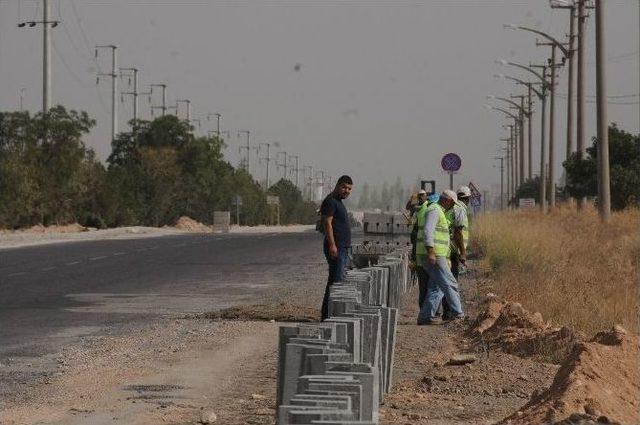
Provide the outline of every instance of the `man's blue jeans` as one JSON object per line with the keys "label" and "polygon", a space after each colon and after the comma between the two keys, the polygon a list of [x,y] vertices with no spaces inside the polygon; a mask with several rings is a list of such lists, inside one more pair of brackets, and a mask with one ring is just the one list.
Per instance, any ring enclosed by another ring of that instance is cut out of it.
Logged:
{"label": "man's blue jeans", "polygon": [[336,258],[330,258],[328,247],[325,243],[324,248],[324,254],[329,267],[329,274],[325,290],[321,311],[321,320],[328,318],[328,305],[330,288],[334,282],[342,282],[344,279],[344,275],[348,260],[348,247],[338,247],[338,254]]}
{"label": "man's blue jeans", "polygon": [[431,265],[425,258],[424,266],[429,278],[429,284],[427,288],[426,300],[422,306],[420,313],[419,318],[423,320],[429,320],[436,317],[438,308],[444,297],[448,303],[451,313],[455,317],[459,317],[464,315],[462,308],[457,282],[452,273],[446,257],[436,257],[436,265]]}

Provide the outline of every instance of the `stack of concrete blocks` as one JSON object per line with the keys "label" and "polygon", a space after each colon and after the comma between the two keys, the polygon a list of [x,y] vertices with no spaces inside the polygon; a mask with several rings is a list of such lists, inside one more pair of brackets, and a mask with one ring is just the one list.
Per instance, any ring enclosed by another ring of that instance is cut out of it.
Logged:
{"label": "stack of concrete blocks", "polygon": [[409,289],[408,251],[399,249],[382,253],[375,266],[347,271],[344,282],[333,284],[329,299],[329,319],[320,323],[308,323],[281,327],[279,337],[277,412],[279,425],[300,424],[345,424],[362,425],[377,424],[379,417],[379,405],[384,395],[391,390],[395,338],[400,294]]}
{"label": "stack of concrete blocks", "polygon": [[363,229],[366,239],[377,244],[391,244],[397,246],[407,245],[410,244],[410,236],[413,225],[402,213],[371,213],[365,212],[363,216]]}

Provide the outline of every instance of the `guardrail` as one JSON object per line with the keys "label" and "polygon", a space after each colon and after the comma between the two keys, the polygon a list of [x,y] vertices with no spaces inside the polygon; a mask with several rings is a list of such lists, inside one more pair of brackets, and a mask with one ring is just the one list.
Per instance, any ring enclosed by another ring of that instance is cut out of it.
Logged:
{"label": "guardrail", "polygon": [[378,258],[372,258],[371,249],[354,248],[355,263],[364,262],[360,255],[368,254],[366,267],[347,271],[344,282],[334,284],[331,288],[329,302],[329,317],[325,322],[299,324],[281,327],[279,333],[278,379],[277,387],[278,425],[299,424],[356,424],[360,425],[377,424],[379,416],[379,405],[384,395],[391,389],[396,328],[402,294],[408,291],[413,283],[408,269],[408,249],[377,246]]}

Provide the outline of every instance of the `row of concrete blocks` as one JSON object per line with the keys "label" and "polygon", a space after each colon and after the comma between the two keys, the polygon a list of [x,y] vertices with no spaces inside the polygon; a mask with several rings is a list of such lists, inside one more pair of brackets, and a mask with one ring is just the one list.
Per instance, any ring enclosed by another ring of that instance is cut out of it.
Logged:
{"label": "row of concrete blocks", "polygon": [[396,250],[380,256],[376,266],[347,271],[344,282],[332,285],[329,298],[329,319],[320,323],[308,323],[281,327],[279,337],[277,412],[279,425],[300,424],[356,424],[360,425],[377,424],[379,416],[379,405],[383,397],[391,388],[395,337],[400,296],[410,288],[407,250]]}
{"label": "row of concrete blocks", "polygon": [[402,213],[373,213],[365,212],[363,216],[363,230],[365,234],[389,234],[400,235],[404,234],[409,235],[411,233],[413,226]]}

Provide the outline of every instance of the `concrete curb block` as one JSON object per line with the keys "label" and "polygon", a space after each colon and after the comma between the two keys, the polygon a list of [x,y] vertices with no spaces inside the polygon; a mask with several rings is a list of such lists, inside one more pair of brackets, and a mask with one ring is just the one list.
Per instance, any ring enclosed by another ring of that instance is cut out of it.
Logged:
{"label": "concrete curb block", "polygon": [[[378,246],[376,252],[375,265],[347,271],[344,282],[335,284],[331,287],[329,302],[329,319],[320,323],[310,323],[282,326],[279,332],[278,380],[277,387],[277,423],[281,425],[298,424],[356,424],[360,425],[377,424],[379,420],[379,405],[384,395],[390,391],[393,371],[394,346],[400,299],[413,283],[408,268],[408,250],[391,247]],[[355,261],[361,249],[354,247]],[[366,249],[366,254],[371,261],[371,249]]]}

